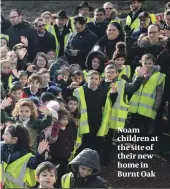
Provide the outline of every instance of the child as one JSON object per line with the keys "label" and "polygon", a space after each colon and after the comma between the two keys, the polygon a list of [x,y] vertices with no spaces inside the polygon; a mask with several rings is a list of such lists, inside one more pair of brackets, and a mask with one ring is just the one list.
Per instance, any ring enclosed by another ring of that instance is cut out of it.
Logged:
{"label": "child", "polygon": [[28,77],[28,73],[25,71],[20,71],[18,72],[19,74],[19,80],[22,86],[23,87],[27,87]]}
{"label": "child", "polygon": [[66,88],[67,86],[67,82],[68,84],[70,74],[69,69],[62,69],[64,70],[59,70],[55,73],[58,74],[56,76],[56,80],[55,81],[57,85],[57,87],[61,88],[62,90]]}
{"label": "child", "polygon": [[57,103],[58,101],[60,105],[60,110],[66,110],[66,105],[67,105],[64,99],[60,97],[57,97],[56,101],[57,99]]}
{"label": "child", "polygon": [[44,162],[38,165],[37,169],[36,170],[36,179],[39,183],[39,187],[37,188],[54,188],[54,186],[53,186],[57,179],[57,171],[55,166],[51,163],[47,161],[45,162]]}
{"label": "child", "polygon": [[3,47],[0,47],[0,51],[1,59],[6,59],[7,58],[7,54],[9,50],[9,48],[5,46],[1,46]]}
{"label": "child", "polygon": [[130,81],[131,73],[131,69],[129,65],[124,65],[126,60],[127,54],[126,56],[125,43],[121,42],[118,42],[116,45],[116,50],[113,55],[112,59],[113,63],[115,63],[118,67],[120,74],[119,72],[119,77],[117,78],[121,78],[127,80],[125,81]]}
{"label": "child", "polygon": [[1,81],[3,84],[4,89],[7,91],[8,91],[11,86],[13,78],[14,78],[14,76],[12,72],[12,69],[10,63],[8,59],[3,59],[5,60],[0,60],[1,70]]}
{"label": "child", "polygon": [[[140,130],[140,136],[148,136],[148,131],[149,127],[153,122],[154,121],[160,106],[162,100],[162,96],[164,91],[165,79],[165,74],[163,74],[159,72],[160,68],[160,66],[153,65],[155,64],[155,59],[153,55],[151,54],[144,54],[141,59],[142,67],[147,67],[148,72],[147,72],[146,76],[139,89],[135,93],[132,97],[130,101],[129,112],[131,116],[131,123],[133,124],[134,128],[139,128]],[[134,77],[139,74],[135,74]]]}
{"label": "child", "polygon": [[100,81],[100,74],[96,71],[92,70],[88,72],[88,81],[87,85],[85,85],[74,90],[74,91],[73,95],[77,97],[79,103],[78,105],[81,116],[79,120],[79,135],[82,135],[82,143],[79,149],[80,151],[85,148],[89,148],[97,150],[100,155],[101,151],[101,150],[104,140],[105,133],[103,129],[105,126],[105,124],[102,124],[102,118],[106,117],[107,116],[103,114],[103,107],[105,107],[106,101],[110,100],[113,105],[117,97],[117,94],[113,91],[109,94],[107,99],[107,92],[105,92],[99,87]]}
{"label": "child", "polygon": [[23,97],[25,98],[29,98],[27,97],[33,96],[40,97],[41,95],[40,85],[42,82],[42,81],[39,75],[37,74],[31,74],[33,75],[29,76],[28,81],[28,87],[24,87],[24,92]]}
{"label": "child", "polygon": [[72,81],[70,85],[64,90],[62,91],[62,95],[64,99],[66,99],[71,96],[73,95],[73,93],[74,89],[79,88],[77,87],[81,86],[85,84],[83,73],[83,72],[78,70],[74,72],[73,72],[71,76],[71,81]]}
{"label": "child", "polygon": [[17,102],[13,111],[12,114],[13,117],[9,117],[5,112],[4,109],[10,105],[11,104],[11,100],[10,98],[6,98],[2,101],[1,106],[1,122],[4,123],[8,121],[10,121],[14,123],[18,122],[28,129],[31,139],[31,145],[30,143],[31,149],[35,152],[36,152],[37,144],[37,137],[38,133],[50,125],[52,120],[51,113],[48,109],[49,108],[43,107],[43,106],[39,108],[39,111],[43,113],[41,114],[47,115],[42,119],[37,119],[38,114],[37,109],[34,103],[29,99],[22,99]]}
{"label": "child", "polygon": [[57,133],[58,131],[58,136],[57,141],[50,145],[50,149],[49,154],[51,157],[50,161],[56,165],[56,164],[60,164],[60,166],[58,170],[58,179],[60,182],[62,176],[66,173],[67,173],[67,168],[68,160],[74,147],[74,142],[76,139],[76,127],[75,123],[71,120],[69,118],[69,113],[65,110],[59,110],[58,113],[58,120],[55,126],[56,127],[57,125],[59,129],[60,130],[55,132]]}
{"label": "child", "polygon": [[99,51],[92,51],[92,53],[91,51],[87,57],[86,62],[87,70],[85,70],[83,71],[85,80],[87,83],[87,76],[88,74],[86,73],[90,70],[94,70],[99,72],[100,74],[101,79],[103,77],[104,67],[105,61],[106,63],[105,55]]}
{"label": "child", "polygon": [[72,96],[68,98],[67,101],[67,107],[71,114],[72,118],[75,122],[75,123],[78,128],[78,119],[80,119],[80,115],[81,116],[79,111],[78,110],[78,99],[74,96]]}
{"label": "child", "polygon": [[38,71],[42,68],[48,68],[48,62],[47,57],[45,53],[39,52],[41,53],[38,53],[34,61],[33,62],[33,66],[34,64],[37,68],[37,72]]}
{"label": "child", "polygon": [[48,92],[52,93],[55,97],[61,97],[62,99],[62,89],[56,86],[51,86],[47,89],[47,93]]}
{"label": "child", "polygon": [[19,125],[13,125],[7,127],[3,135],[4,142],[1,146],[1,168],[2,166],[1,172],[3,188],[20,188],[31,187],[35,186],[36,182],[36,176],[35,172],[37,165],[44,161],[44,157],[43,152],[49,148],[48,143],[49,142],[43,141],[41,142],[38,147],[38,153],[36,153],[35,158],[30,149],[30,142],[31,138],[29,136],[28,130],[25,128]]}
{"label": "child", "polygon": [[9,61],[11,65],[11,68],[14,69],[17,67],[18,57],[15,51],[9,51],[7,54],[7,58]]}
{"label": "child", "polygon": [[52,86],[56,86],[56,84],[54,82],[50,81],[50,75],[49,71],[45,68],[41,68],[38,72],[38,74],[40,77],[42,81],[40,85],[41,91],[42,92],[46,92],[48,87]]}
{"label": "child", "polygon": [[108,129],[105,139],[103,156],[102,163],[104,164],[108,164],[110,159],[110,150],[111,152],[113,134],[114,134],[120,129],[124,128],[126,119],[127,119],[129,103],[128,105],[128,96],[131,96],[134,92],[138,90],[144,78],[143,76],[146,74],[146,70],[147,69],[143,68],[139,70],[138,69],[139,75],[133,83],[129,83],[122,79],[118,79],[119,75],[119,70],[117,65],[115,64],[110,64],[106,66],[105,71],[105,75],[106,79],[101,83],[101,88],[109,94],[110,88],[111,85],[118,93],[118,95],[115,103],[112,107],[110,103],[108,103],[107,110],[109,112],[107,115],[105,125]]}
{"label": "child", "polygon": [[51,60],[56,61],[56,54],[54,50],[52,49],[47,52],[47,57],[48,61]]}
{"label": "child", "polygon": [[1,37],[0,39],[1,43],[1,47],[5,47],[3,46],[8,47],[8,39],[5,37]]}
{"label": "child", "polygon": [[40,99],[42,103],[42,104],[46,105],[49,101],[54,100],[56,99],[54,95],[50,92],[44,92],[43,94],[42,92]]}
{"label": "child", "polygon": [[108,188],[105,180],[102,179],[99,175],[101,172],[99,157],[97,151],[86,148],[82,151],[69,163],[68,167],[71,172],[63,176],[61,180],[62,186],[62,188]]}

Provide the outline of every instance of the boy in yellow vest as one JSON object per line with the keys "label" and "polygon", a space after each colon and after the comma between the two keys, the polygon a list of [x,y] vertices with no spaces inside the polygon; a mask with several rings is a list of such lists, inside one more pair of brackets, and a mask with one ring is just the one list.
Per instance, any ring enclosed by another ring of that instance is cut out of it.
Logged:
{"label": "boy in yellow vest", "polygon": [[79,104],[79,110],[81,114],[81,118],[79,120],[79,133],[82,137],[82,143],[80,147],[77,152],[77,153],[84,149],[85,148],[90,148],[96,150],[97,150],[100,155],[100,152],[102,147],[105,134],[105,125],[102,125],[102,118],[107,116],[103,113],[103,108],[108,100],[109,99],[113,105],[117,97],[117,95],[116,91],[112,90],[111,89],[111,93],[107,96],[107,91],[103,91],[99,86],[100,82],[100,76],[98,72],[91,69],[88,73],[88,79],[87,84],[74,90],[73,96],[76,96],[78,100]]}
{"label": "boy in yellow vest", "polygon": [[101,172],[99,157],[98,153],[94,150],[93,150],[86,148],[80,153],[70,162],[68,166],[71,172],[67,174],[63,175],[62,179],[61,180],[62,186],[60,187],[65,188],[108,188],[105,180],[100,177],[99,175]]}
{"label": "boy in yellow vest", "polygon": [[127,82],[123,79],[119,79],[119,67],[115,64],[111,64],[105,67],[105,79],[101,84],[101,88],[102,86],[103,90],[107,91],[109,96],[110,90],[110,86],[113,85],[115,86],[117,93],[118,91],[118,96],[114,105],[110,106],[110,104],[108,104],[107,111],[108,111],[107,120],[105,124],[108,129],[107,133],[106,134],[104,146],[104,150],[102,162],[104,164],[108,164],[109,162],[110,150],[111,152],[113,134],[120,129],[124,128],[128,113],[128,108],[129,106],[127,97],[131,96],[134,92],[138,90],[144,78],[143,76],[146,74],[146,68],[139,69],[138,72],[139,75],[133,83],[129,83]]}
{"label": "boy in yellow vest", "polygon": [[[162,100],[162,96],[164,91],[165,79],[165,74],[163,74],[159,72],[160,68],[160,66],[158,66],[154,65],[155,61],[154,55],[150,54],[146,54],[142,56],[141,62],[143,67],[147,67],[148,72],[147,73],[143,82],[138,91],[135,92],[130,101],[129,112],[131,116],[131,124],[132,122],[134,128],[139,128],[140,130],[140,136],[148,136],[148,132],[149,126],[154,123],[152,122],[154,121],[160,106]],[[135,75],[134,78],[136,77]]]}

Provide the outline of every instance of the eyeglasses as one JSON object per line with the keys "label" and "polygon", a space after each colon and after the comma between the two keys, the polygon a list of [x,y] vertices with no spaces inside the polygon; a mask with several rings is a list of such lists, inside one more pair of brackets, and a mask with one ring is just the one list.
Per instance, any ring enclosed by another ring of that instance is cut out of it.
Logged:
{"label": "eyeglasses", "polygon": [[10,19],[14,19],[20,16],[13,16],[11,17],[10,18]]}
{"label": "eyeglasses", "polygon": [[38,28],[41,28],[45,26],[45,24],[41,24],[43,25],[39,25]]}
{"label": "eyeglasses", "polygon": [[109,9],[110,10],[113,8],[103,8],[107,10]]}

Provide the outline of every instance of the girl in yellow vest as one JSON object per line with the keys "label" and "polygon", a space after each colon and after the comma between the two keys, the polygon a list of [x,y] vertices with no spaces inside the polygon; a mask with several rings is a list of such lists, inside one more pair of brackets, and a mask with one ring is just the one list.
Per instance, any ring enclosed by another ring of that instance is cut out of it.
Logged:
{"label": "girl in yellow vest", "polygon": [[61,187],[64,188],[108,188],[105,180],[103,179],[99,176],[101,172],[99,157],[97,151],[87,148],[80,152],[71,162],[70,162],[68,166],[71,172],[67,174],[63,175],[62,179],[61,180]]}
{"label": "girl in yellow vest", "polygon": [[118,42],[116,45],[116,50],[113,55],[112,60],[118,67],[119,71],[120,72],[118,77],[119,79],[121,78],[128,82],[130,81],[131,73],[131,69],[129,65],[123,65],[125,64],[127,53],[126,55],[125,43],[121,42]]}
{"label": "girl in yellow vest", "polygon": [[[153,65],[155,64],[155,59],[153,55],[151,54],[146,54],[142,56],[141,62],[143,67],[147,67],[148,72],[147,73],[143,82],[139,89],[133,95],[130,101],[129,112],[131,116],[131,122],[130,122],[133,126],[135,128],[139,128],[140,130],[140,136],[148,136],[148,133],[149,127],[153,124],[153,120],[154,121],[160,106],[164,90],[165,80],[165,74],[160,73],[160,66]],[[138,75],[136,72],[133,78],[134,78]]]}
{"label": "girl in yellow vest", "polygon": [[91,51],[87,57],[86,61],[86,65],[87,69],[85,70],[83,70],[84,78],[87,83],[87,79],[88,71],[90,70],[94,70],[99,72],[100,74],[101,79],[103,76],[104,78],[104,65],[106,61],[104,53],[103,53],[99,51],[92,51],[92,53]]}
{"label": "girl in yellow vest", "polygon": [[35,186],[36,182],[36,176],[35,172],[37,165],[44,161],[45,159],[43,153],[43,152],[49,148],[48,144],[46,141],[42,141],[39,145],[37,155],[36,153],[35,157],[30,149],[30,145],[29,144],[31,139],[29,138],[29,134],[27,129],[19,125],[11,125],[6,128],[4,133],[3,136],[4,142],[1,146],[1,162],[0,166],[1,170],[1,177],[0,181],[2,184],[4,189],[5,188],[24,188],[31,187]]}

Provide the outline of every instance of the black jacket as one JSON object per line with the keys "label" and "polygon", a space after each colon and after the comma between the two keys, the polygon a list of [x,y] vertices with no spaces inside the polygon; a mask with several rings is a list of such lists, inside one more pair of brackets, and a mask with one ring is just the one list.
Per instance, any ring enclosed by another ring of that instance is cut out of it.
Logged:
{"label": "black jacket", "polygon": [[[67,45],[65,51],[65,55],[68,59],[70,64],[79,64],[82,68],[83,70],[85,67],[85,61],[88,54],[91,50],[96,42],[97,42],[98,38],[95,34],[88,29],[86,27],[86,29],[79,33],[75,32],[69,37]],[[78,52],[77,56],[70,56],[68,52],[70,50],[68,49],[78,50]]]}
{"label": "black jacket", "polygon": [[[98,153],[94,150],[93,150],[86,148],[80,153],[70,162],[68,166],[70,170],[73,174],[72,175],[70,184],[70,188],[108,188],[107,185],[106,181],[99,176],[99,175],[101,172],[99,157]],[[78,169],[79,165],[83,165],[89,167],[93,169],[92,175],[88,176],[83,178],[79,176],[79,174]],[[66,175],[62,176],[65,177]]]}
{"label": "black jacket", "polygon": [[12,47],[19,43],[21,43],[21,36],[27,37],[28,41],[28,45],[27,49],[28,51],[28,55],[27,60],[31,62],[33,61],[37,54],[38,50],[38,41],[35,34],[34,30],[31,28],[29,23],[25,21],[22,21],[20,24],[13,26],[7,31],[7,35],[9,35],[9,48],[12,49]]}
{"label": "black jacket", "polygon": [[36,29],[35,31],[34,29],[35,33],[35,34],[38,40],[38,52],[42,52],[46,53],[51,49],[55,51],[56,49],[56,45],[55,38],[50,32],[46,31],[44,35],[45,36],[39,36]]}
{"label": "black jacket", "polygon": [[2,34],[6,34],[7,30],[12,26],[10,21],[6,19],[2,16],[1,17],[1,32]]}
{"label": "black jacket", "polygon": [[99,40],[100,39],[107,34],[106,33],[107,26],[106,22],[101,23],[91,22],[86,24],[88,28],[89,29],[98,36]]}

